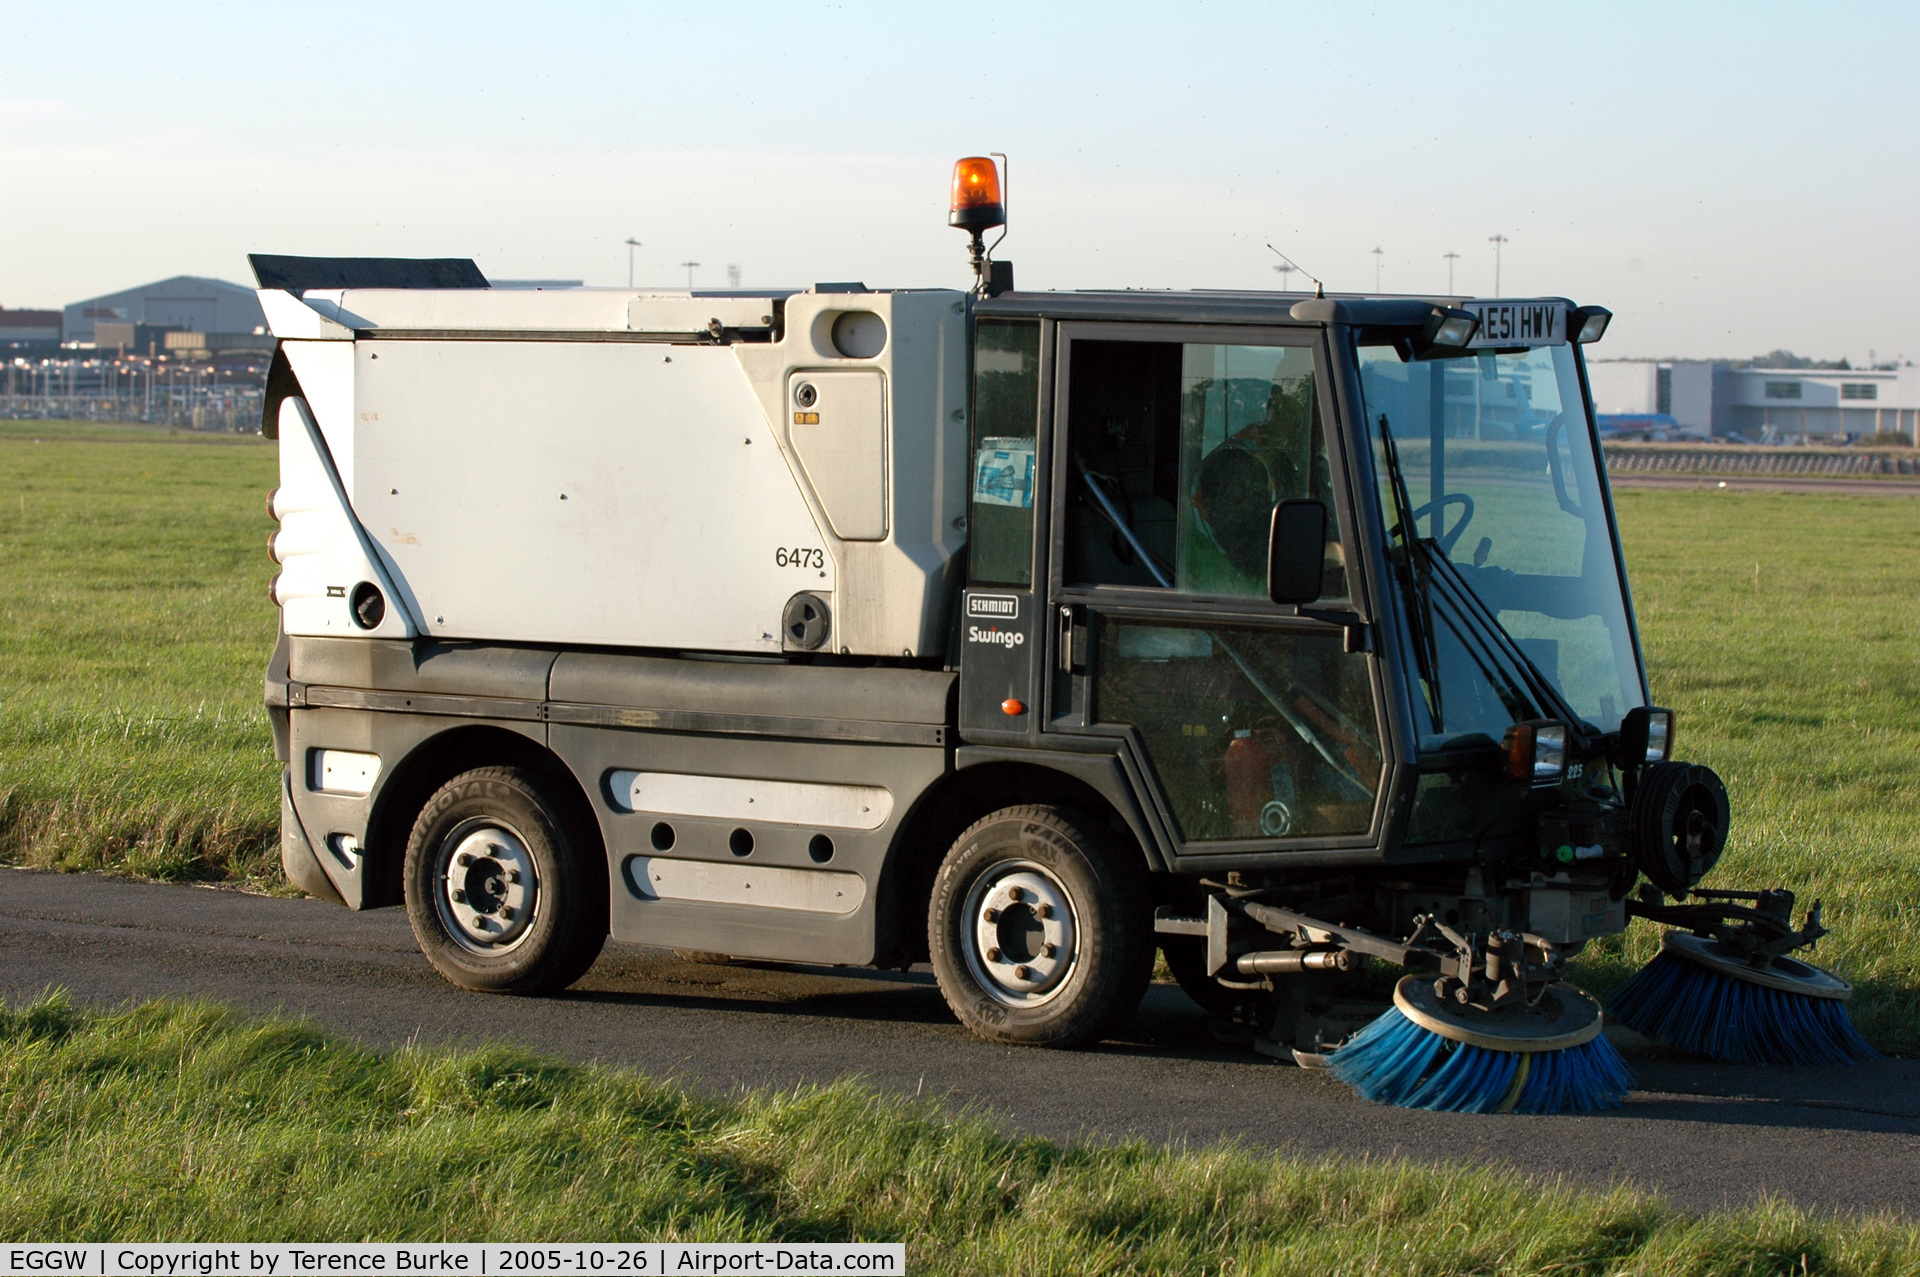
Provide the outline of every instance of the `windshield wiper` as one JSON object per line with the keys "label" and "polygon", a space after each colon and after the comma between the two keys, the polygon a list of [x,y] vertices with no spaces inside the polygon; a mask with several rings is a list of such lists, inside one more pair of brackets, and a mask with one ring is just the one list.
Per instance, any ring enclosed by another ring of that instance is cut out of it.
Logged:
{"label": "windshield wiper", "polygon": [[1585,722],[1560,691],[1506,629],[1491,606],[1483,599],[1444,551],[1435,562],[1439,570],[1435,573],[1441,584],[1455,596],[1457,607],[1464,605],[1499,642],[1501,651],[1519,670],[1538,706],[1544,711],[1564,721],[1572,732],[1589,736],[1597,734],[1598,729]]}
{"label": "windshield wiper", "polygon": [[1435,729],[1443,729],[1442,691],[1438,673],[1438,654],[1427,574],[1432,570],[1428,547],[1418,535],[1395,441],[1387,415],[1381,414],[1378,421],[1396,521],[1392,532],[1398,535],[1406,551],[1402,577],[1418,673],[1427,689]]}

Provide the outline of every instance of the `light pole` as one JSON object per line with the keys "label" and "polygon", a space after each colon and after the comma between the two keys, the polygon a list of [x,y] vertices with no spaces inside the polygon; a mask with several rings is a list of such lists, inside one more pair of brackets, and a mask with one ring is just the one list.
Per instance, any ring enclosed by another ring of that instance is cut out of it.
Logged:
{"label": "light pole", "polygon": [[1494,244],[1496,251],[1496,269],[1494,297],[1500,297],[1501,259],[1502,247],[1509,239],[1503,234],[1498,234],[1489,238],[1489,242]]}
{"label": "light pole", "polygon": [[1282,291],[1288,291],[1290,282],[1289,277],[1297,268],[1290,263],[1272,266],[1275,271],[1281,273],[1283,277]]}
{"label": "light pole", "polygon": [[1448,287],[1447,291],[1449,295],[1454,295],[1454,262],[1461,256],[1457,253],[1450,251],[1442,256],[1447,261],[1448,277]]}
{"label": "light pole", "polygon": [[629,237],[624,241],[629,248],[629,288],[634,287],[634,250],[641,246],[641,242],[636,239]]}
{"label": "light pole", "polygon": [[688,271],[688,286],[690,292],[693,288],[693,270],[701,265],[696,261],[686,261],[679,264]]}
{"label": "light pole", "polygon": [[1381,290],[1381,275],[1384,250],[1378,246],[1370,252],[1376,257],[1376,284],[1375,291],[1377,295]]}

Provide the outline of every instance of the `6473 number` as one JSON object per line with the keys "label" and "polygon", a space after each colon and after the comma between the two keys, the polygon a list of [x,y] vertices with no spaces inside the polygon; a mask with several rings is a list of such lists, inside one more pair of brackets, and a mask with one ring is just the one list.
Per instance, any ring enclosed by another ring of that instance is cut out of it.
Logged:
{"label": "6473 number", "polygon": [[824,569],[824,552],[820,549],[777,547],[774,553],[774,560],[777,566]]}

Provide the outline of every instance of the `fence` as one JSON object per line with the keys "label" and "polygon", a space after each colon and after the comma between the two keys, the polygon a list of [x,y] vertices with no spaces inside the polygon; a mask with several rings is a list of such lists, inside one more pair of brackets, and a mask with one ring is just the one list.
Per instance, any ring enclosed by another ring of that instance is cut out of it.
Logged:
{"label": "fence", "polygon": [[0,372],[0,419],[21,420],[63,419],[139,423],[216,432],[250,433],[258,430],[263,409],[264,368],[205,365],[149,365],[100,360],[17,360]]}
{"label": "fence", "polygon": [[1872,476],[1920,475],[1920,455],[1911,449],[1747,447],[1716,445],[1606,443],[1604,447],[1609,472],[1617,474],[1646,473],[1743,475]]}

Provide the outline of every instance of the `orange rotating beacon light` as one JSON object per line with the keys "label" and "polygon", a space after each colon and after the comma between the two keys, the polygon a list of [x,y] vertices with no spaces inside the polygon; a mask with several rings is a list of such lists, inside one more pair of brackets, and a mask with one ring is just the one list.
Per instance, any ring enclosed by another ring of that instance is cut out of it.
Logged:
{"label": "orange rotating beacon light", "polygon": [[[1013,287],[1011,263],[991,263],[991,248],[983,244],[983,231],[1007,225],[1002,173],[1007,159],[1001,152],[963,158],[954,165],[949,224],[970,233],[970,260],[975,276],[975,291],[989,296],[1009,290]],[[1005,236],[1004,228],[992,247],[996,247]],[[996,155],[1002,163],[996,166]]]}

